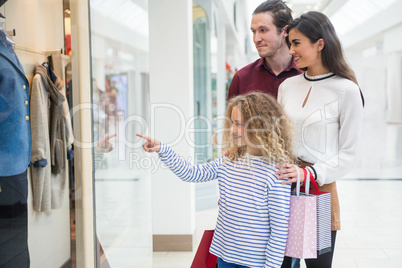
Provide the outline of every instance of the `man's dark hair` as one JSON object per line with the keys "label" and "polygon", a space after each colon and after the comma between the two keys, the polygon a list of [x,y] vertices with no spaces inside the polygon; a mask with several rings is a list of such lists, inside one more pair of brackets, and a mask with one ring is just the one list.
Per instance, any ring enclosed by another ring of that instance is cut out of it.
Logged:
{"label": "man's dark hair", "polygon": [[277,28],[278,33],[282,32],[283,28],[287,25],[293,20],[292,15],[292,10],[286,5],[284,1],[280,0],[267,0],[259,5],[254,11],[252,15],[268,12],[272,15],[274,24]]}

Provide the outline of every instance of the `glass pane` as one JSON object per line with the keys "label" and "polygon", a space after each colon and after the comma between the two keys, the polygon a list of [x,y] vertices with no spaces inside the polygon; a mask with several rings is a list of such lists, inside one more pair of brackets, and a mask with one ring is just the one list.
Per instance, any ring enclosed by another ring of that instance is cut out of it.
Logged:
{"label": "glass pane", "polygon": [[[216,116],[216,73],[213,72],[211,66],[216,66],[216,38],[215,33],[210,30],[215,28],[215,21],[208,18],[206,13],[202,7],[193,2],[193,47],[194,81],[194,110],[195,118],[193,127],[198,130],[194,134],[194,141],[195,163],[204,163],[210,160],[216,152],[211,144],[212,134],[216,129],[216,125],[213,117]],[[212,182],[197,184],[195,185],[196,207],[197,211],[216,207],[218,200],[218,195],[217,180]],[[212,28],[209,27],[212,22]]]}
{"label": "glass pane", "polygon": [[150,169],[141,168],[141,159],[144,154],[142,148],[135,148],[134,143],[139,141],[135,137],[135,133],[146,133],[149,119],[148,29],[147,25],[148,17],[146,1],[95,1],[90,1],[91,33],[91,53],[93,113],[93,139],[98,142],[94,153],[95,175],[95,207],[97,250],[97,264],[115,267],[141,267],[151,264],[152,258],[152,245],[150,187]]}

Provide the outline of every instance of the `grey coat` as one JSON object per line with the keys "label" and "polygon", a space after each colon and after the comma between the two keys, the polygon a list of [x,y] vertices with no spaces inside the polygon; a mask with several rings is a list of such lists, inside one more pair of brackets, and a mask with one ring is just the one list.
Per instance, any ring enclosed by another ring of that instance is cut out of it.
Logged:
{"label": "grey coat", "polygon": [[[37,72],[34,77],[32,83],[32,89],[30,99],[31,127],[32,142],[31,165],[31,176],[33,195],[34,210],[46,212],[61,207],[62,193],[66,184],[65,181],[66,176],[65,174],[66,152],[70,148],[73,141],[73,135],[68,105],[63,88],[63,82],[58,78],[52,86],[48,79],[44,79],[45,72]],[[55,162],[57,162],[57,172],[55,172]],[[57,116],[59,120],[54,120],[53,116]],[[56,146],[58,150],[53,147]]]}

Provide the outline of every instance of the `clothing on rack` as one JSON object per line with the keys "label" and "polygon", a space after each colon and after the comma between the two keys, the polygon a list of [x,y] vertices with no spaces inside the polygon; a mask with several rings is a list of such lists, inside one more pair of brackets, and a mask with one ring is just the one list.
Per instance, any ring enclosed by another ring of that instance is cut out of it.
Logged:
{"label": "clothing on rack", "polygon": [[37,66],[32,83],[31,99],[30,103],[32,140],[31,171],[31,175],[33,194],[33,201],[34,209],[40,211],[48,211],[59,208],[62,204],[63,191],[65,191],[66,165],[67,151],[72,148],[73,136],[71,122],[68,105],[63,86],[63,82],[45,62],[44,64]]}

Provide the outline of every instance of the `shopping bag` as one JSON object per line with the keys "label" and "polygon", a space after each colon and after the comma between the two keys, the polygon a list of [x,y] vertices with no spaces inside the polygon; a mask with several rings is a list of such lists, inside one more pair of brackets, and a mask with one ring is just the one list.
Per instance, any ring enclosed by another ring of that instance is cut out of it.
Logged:
{"label": "shopping bag", "polygon": [[[308,173],[308,178],[309,176],[313,186],[313,190],[309,190],[308,194],[316,196],[317,210],[317,256],[331,251],[331,197],[329,192],[320,191],[316,182],[311,174]],[[300,192],[306,192],[305,188],[301,188]],[[306,186],[306,188],[310,186]]]}
{"label": "shopping bag", "polygon": [[[297,168],[298,175],[296,188],[292,193],[290,200],[290,207],[289,226],[288,237],[285,252],[285,256],[293,257],[303,259],[312,259],[317,258],[317,254],[322,254],[331,250],[331,238],[330,197],[330,193],[319,191],[318,186],[313,177],[308,174],[305,184],[305,188],[300,189],[300,175]],[[310,192],[310,181],[311,181],[315,189]]]}
{"label": "shopping bag", "polygon": [[209,250],[212,240],[214,232],[214,230],[205,230],[201,240],[193,261],[191,267],[192,268],[216,268],[217,260],[217,256],[214,255],[209,252]]}
{"label": "shopping bag", "polygon": [[297,195],[292,194],[290,200],[290,207],[289,226],[287,242],[285,250],[285,256],[293,257],[302,259],[317,258],[317,205],[315,196],[308,196],[303,194]]}

